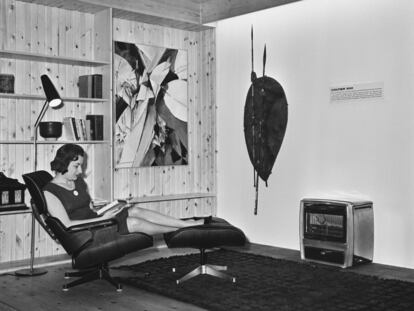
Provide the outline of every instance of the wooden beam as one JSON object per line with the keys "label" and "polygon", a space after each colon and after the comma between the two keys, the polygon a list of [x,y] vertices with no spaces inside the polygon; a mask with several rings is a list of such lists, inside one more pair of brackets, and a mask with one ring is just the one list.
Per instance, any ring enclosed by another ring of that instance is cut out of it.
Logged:
{"label": "wooden beam", "polygon": [[193,31],[201,31],[212,27],[204,25],[220,20],[282,5],[298,1],[300,0],[210,0],[136,0],[21,0],[19,1],[39,4],[71,10],[94,14],[105,9],[113,8],[113,17],[123,19],[181,29]]}
{"label": "wooden beam", "polygon": [[168,0],[159,0],[155,1],[151,0],[119,0],[115,1],[111,0],[67,0],[64,2],[76,2],[116,9],[133,13],[138,13],[145,15],[152,16],[156,18],[165,18],[195,24],[200,24],[201,19],[200,14],[200,9],[198,4],[190,1],[182,0],[176,0],[172,1]]}
{"label": "wooden beam", "polygon": [[94,4],[89,4],[85,2],[81,1],[73,0],[20,0],[18,1],[23,2],[37,4],[46,6],[59,8],[69,10],[80,11],[78,12],[89,13],[94,14],[107,8],[107,7],[102,6]]}
{"label": "wooden beam", "polygon": [[175,28],[193,31],[199,31],[211,28],[210,26],[204,26],[201,24],[200,5],[197,0],[175,0],[173,1],[167,0],[76,0],[19,0],[23,2],[33,3],[70,10],[74,10],[86,13],[90,13],[94,14],[105,9],[113,8],[113,17],[118,18],[152,24]]}
{"label": "wooden beam", "polygon": [[152,15],[144,14],[137,12],[132,12],[125,10],[117,9],[113,9],[113,17],[126,20],[144,23],[163,26],[173,28],[184,30],[193,31],[201,31],[213,28],[212,26],[203,25],[198,23],[194,23],[183,21],[175,20],[170,18],[158,17]]}
{"label": "wooden beam", "polygon": [[299,0],[253,0],[255,1],[247,0],[206,0],[201,2],[201,17],[202,15],[201,23],[205,24],[228,18],[237,16],[257,11],[274,7],[294,2],[301,1]]}
{"label": "wooden beam", "polygon": [[102,6],[113,9],[113,16],[117,18],[125,19],[175,28],[194,31],[199,31],[212,27],[206,27],[201,24],[200,5],[197,1],[187,0],[142,0],[138,1],[134,0],[119,0],[115,1],[111,0],[71,0],[69,1],[81,2],[92,5]]}

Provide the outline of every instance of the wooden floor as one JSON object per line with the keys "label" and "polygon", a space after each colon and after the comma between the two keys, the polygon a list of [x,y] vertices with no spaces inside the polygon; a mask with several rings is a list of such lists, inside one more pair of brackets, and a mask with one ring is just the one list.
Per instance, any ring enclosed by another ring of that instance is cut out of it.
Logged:
{"label": "wooden floor", "polygon": [[[47,267],[48,273],[42,276],[34,277],[17,277],[10,273],[0,276],[0,311],[29,310],[33,311],[78,310],[109,310],[113,311],[134,310],[156,311],[177,310],[182,311],[203,309],[134,288],[125,286],[121,293],[116,292],[109,284],[103,281],[97,281],[73,288],[66,292],[61,291],[61,287],[64,282],[63,275],[64,271],[70,269],[70,263]],[[366,264],[356,267],[352,267],[345,270],[387,278],[392,278],[414,282],[414,270],[376,264]],[[145,250],[132,254],[112,264],[113,265],[132,264],[151,259],[179,254],[189,253],[189,250],[173,250],[161,247]],[[252,244],[242,248],[243,251],[252,253],[298,261],[300,260],[299,251],[261,245]],[[119,270],[112,274],[119,274]]]}

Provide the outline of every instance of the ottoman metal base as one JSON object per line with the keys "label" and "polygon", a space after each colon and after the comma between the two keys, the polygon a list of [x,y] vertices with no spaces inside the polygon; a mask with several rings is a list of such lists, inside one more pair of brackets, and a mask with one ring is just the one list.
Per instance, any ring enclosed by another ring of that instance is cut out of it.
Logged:
{"label": "ottoman metal base", "polygon": [[[222,272],[223,271],[227,270],[227,266],[222,266],[205,264],[199,266],[176,281],[177,284],[183,283],[183,282],[192,278],[199,275],[206,274],[224,279],[230,280],[234,283],[236,282],[236,278],[232,276]],[[173,268],[173,272],[177,272],[175,268]]]}
{"label": "ottoman metal base", "polygon": [[166,243],[169,248],[194,248],[200,250],[200,264],[197,268],[178,279],[175,283],[180,284],[196,276],[205,274],[229,280],[234,283],[236,282],[236,278],[223,272],[223,271],[227,270],[227,266],[219,266],[207,264],[207,260],[206,249],[214,249],[225,246],[241,246],[245,244],[246,238],[244,234],[240,229],[233,226],[223,219],[214,217],[206,217],[203,225],[200,225],[182,228],[175,231],[163,234]]}
{"label": "ottoman metal base", "polygon": [[[236,278],[221,271],[225,271],[227,270],[227,266],[214,265],[208,264],[205,263],[206,260],[205,249],[200,249],[200,266],[199,266],[182,277],[180,279],[176,280],[176,284],[179,284],[196,276],[205,274],[229,280],[233,282],[234,283],[236,282]],[[176,268],[173,268],[172,271],[176,273]]]}

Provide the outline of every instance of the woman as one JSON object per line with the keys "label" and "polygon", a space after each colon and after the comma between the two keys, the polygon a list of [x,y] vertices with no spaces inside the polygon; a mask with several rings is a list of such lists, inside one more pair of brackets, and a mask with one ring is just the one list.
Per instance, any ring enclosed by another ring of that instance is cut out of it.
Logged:
{"label": "woman", "polygon": [[79,224],[113,218],[118,222],[118,230],[121,234],[125,234],[133,232],[141,232],[152,235],[169,232],[185,227],[204,224],[204,219],[194,220],[181,220],[146,209],[135,206],[123,209],[122,211],[115,215],[109,211],[102,216],[98,216],[92,209],[93,205],[85,182],[81,176],[83,172],[84,151],[80,146],[73,144],[64,144],[57,152],[55,158],[51,163],[51,169],[56,174],[52,181],[47,184],[44,188],[44,192],[50,215],[59,219],[64,225],[68,227]]}

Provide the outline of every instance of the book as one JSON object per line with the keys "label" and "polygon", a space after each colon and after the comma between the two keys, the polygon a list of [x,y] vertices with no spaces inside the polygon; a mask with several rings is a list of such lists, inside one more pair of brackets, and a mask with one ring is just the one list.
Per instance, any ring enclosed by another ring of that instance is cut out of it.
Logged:
{"label": "book", "polygon": [[82,135],[84,140],[87,140],[86,125],[86,119],[79,119],[80,121],[82,131]]}
{"label": "book", "polygon": [[88,141],[92,140],[91,137],[91,121],[89,120],[84,120],[85,122],[86,138]]}
{"label": "book", "polygon": [[75,134],[72,123],[71,117],[64,117],[63,119],[63,123],[64,135],[67,140],[75,140]]}
{"label": "book", "polygon": [[89,120],[90,122],[90,128],[91,136],[91,140],[103,140],[103,115],[86,115],[86,120]]}
{"label": "book", "polygon": [[90,75],[81,75],[83,76],[79,76],[78,84],[79,88],[79,97],[82,98],[92,98],[92,76]]}
{"label": "book", "polygon": [[79,76],[78,84],[79,88],[79,97],[84,98],[102,98],[102,78],[103,78],[102,74],[93,74],[91,75],[83,75]]}
{"label": "book", "polygon": [[81,125],[81,120],[82,119],[74,118],[75,120],[76,128],[78,135],[79,139],[77,139],[81,141],[85,140],[83,133],[82,124]]}
{"label": "book", "polygon": [[[10,74],[0,74],[0,93],[14,93],[14,89],[15,79],[14,75]],[[102,85],[102,80],[101,83]]]}
{"label": "book", "polygon": [[75,140],[78,141],[80,140],[80,135],[77,129],[76,120],[74,117],[70,117],[70,118],[72,125],[72,126],[74,133]]}
{"label": "book", "polygon": [[97,209],[96,212],[99,215],[101,215],[109,211],[114,212],[115,215],[117,211],[118,212],[121,211],[124,207],[128,205],[128,201],[124,200],[117,199]]}
{"label": "book", "polygon": [[92,202],[95,212],[98,209],[102,208],[103,206],[108,204],[109,203],[108,200],[105,199],[95,198],[92,201]]}
{"label": "book", "polygon": [[95,98],[102,98],[102,75],[100,74],[93,74],[92,77],[92,97]]}

